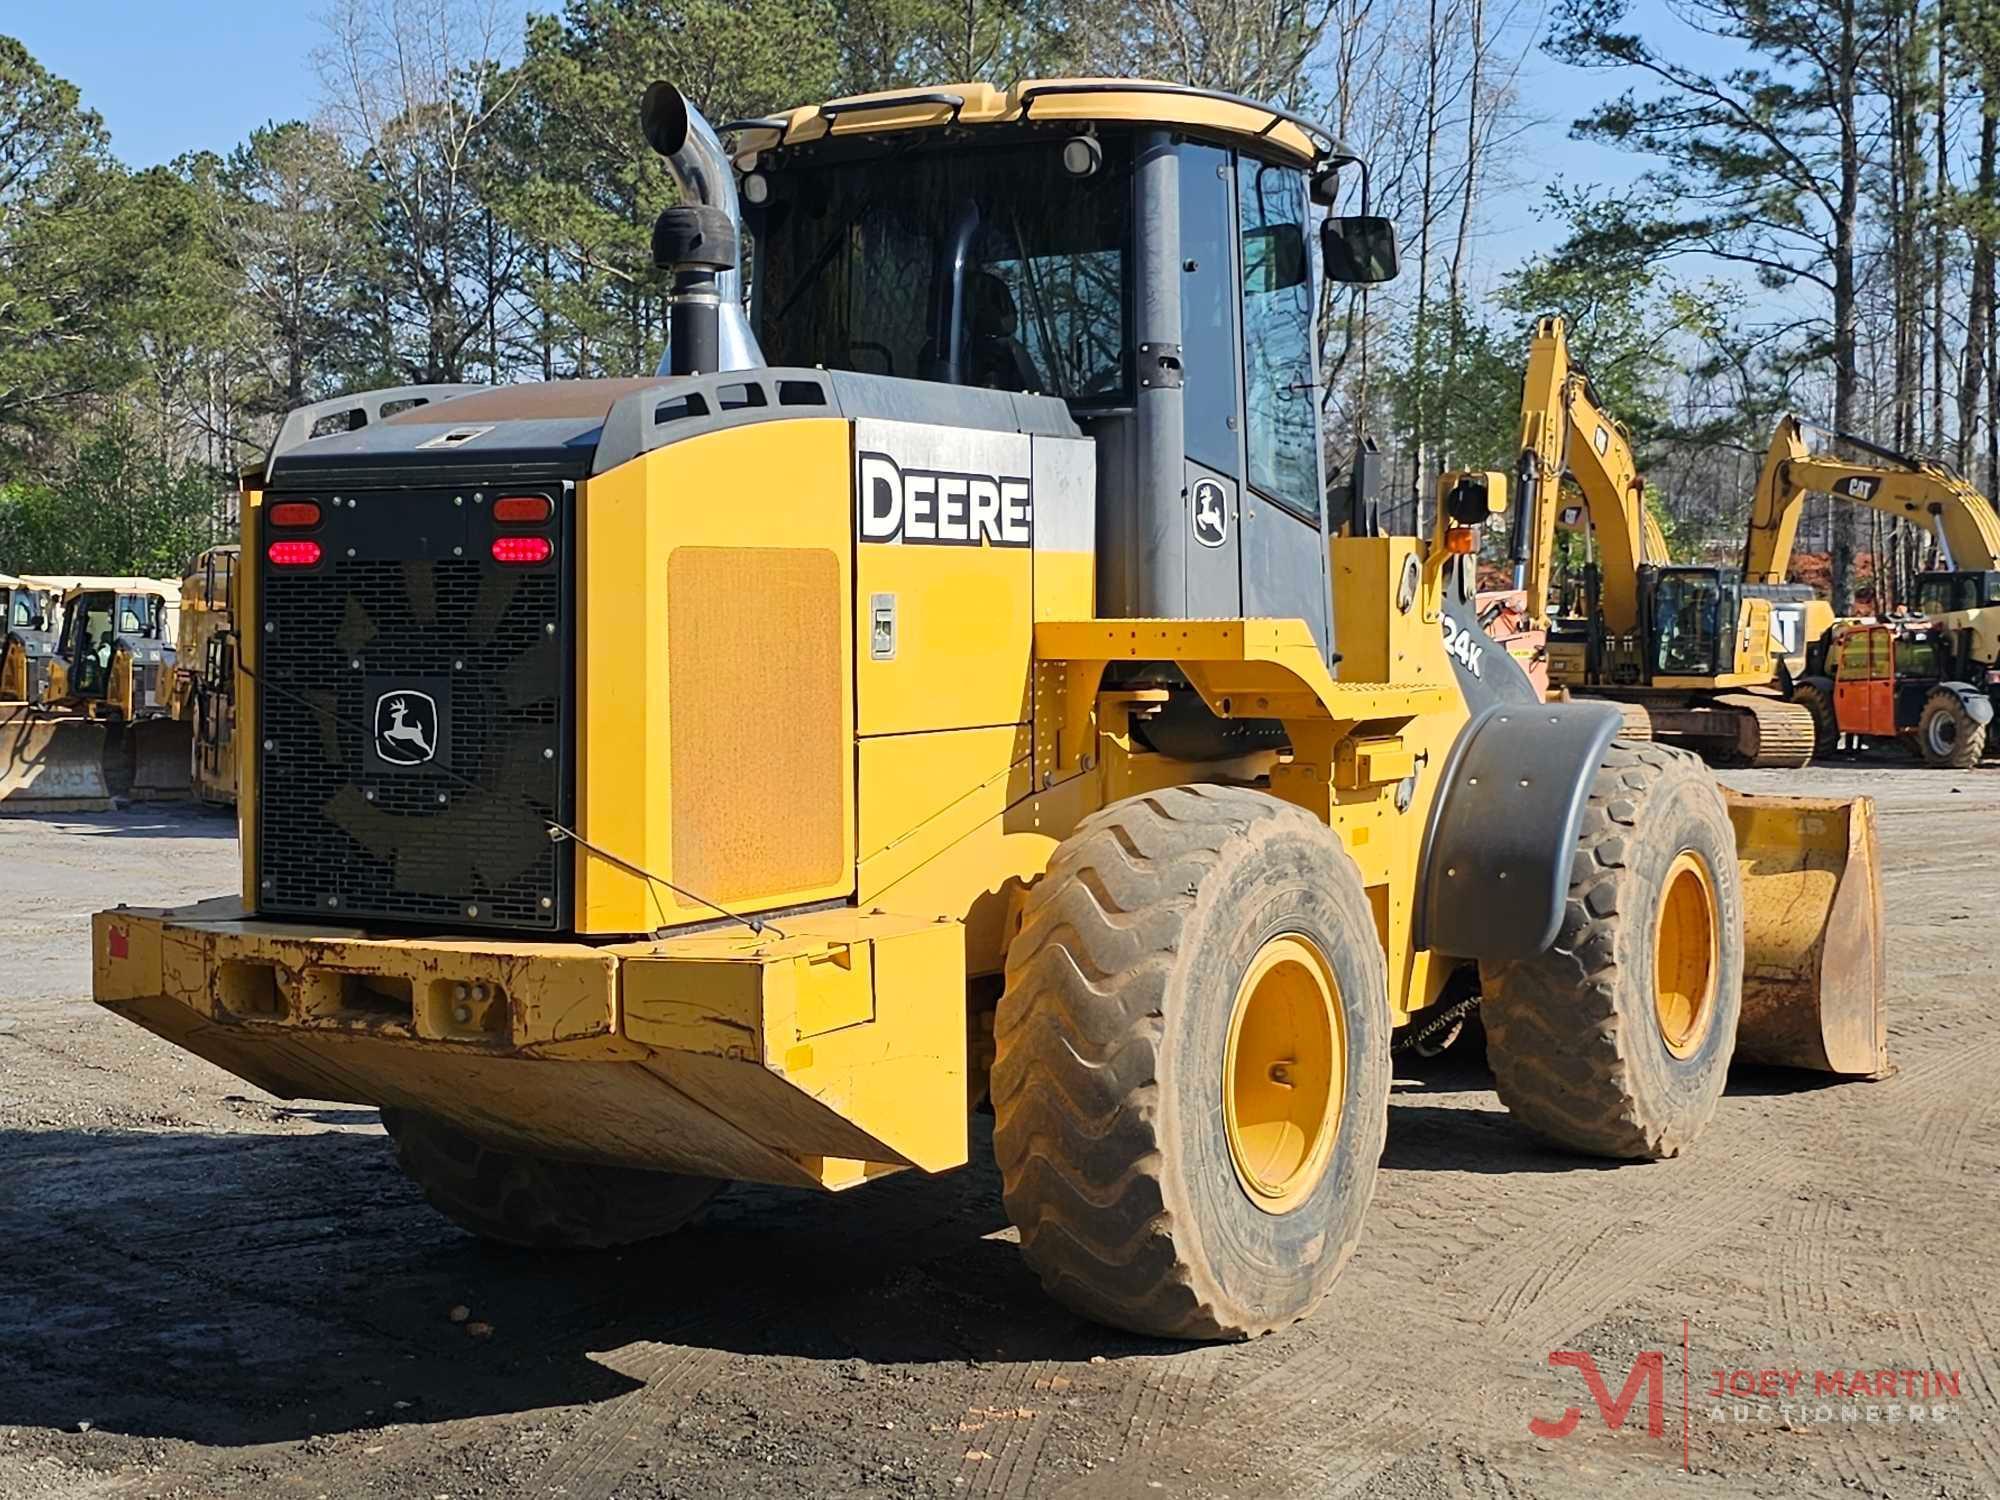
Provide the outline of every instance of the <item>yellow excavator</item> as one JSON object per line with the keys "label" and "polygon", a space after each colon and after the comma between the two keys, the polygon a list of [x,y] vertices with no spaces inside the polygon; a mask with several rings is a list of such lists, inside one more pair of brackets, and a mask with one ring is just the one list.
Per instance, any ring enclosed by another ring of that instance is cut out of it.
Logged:
{"label": "yellow excavator", "polygon": [[[242,893],[170,909],[107,908],[92,924],[97,1000],[272,1093],[376,1104],[404,1167],[442,1211],[480,1236],[539,1247],[628,1244],[684,1225],[732,1178],[845,1193],[896,1171],[945,1172],[970,1160],[969,1108],[991,1107],[1003,1197],[1028,1262],[1063,1303],[1121,1328],[1185,1338],[1250,1337],[1305,1315],[1328,1292],[1360,1236],[1387,1130],[1391,1041],[1481,1011],[1500,1096],[1525,1127],[1572,1150],[1632,1159],[1681,1153],[1713,1117],[1732,1056],[1866,1076],[1887,1068],[1871,804],[1727,796],[1691,754],[1622,740],[1606,704],[1543,702],[1479,629],[1469,558],[1505,483],[1454,486],[1429,537],[1386,536],[1328,514],[1315,316],[1326,279],[1369,285],[1395,274],[1394,228],[1373,213],[1335,214],[1364,164],[1311,119],[1239,97],[1149,81],[1086,79],[893,90],[735,123],[733,152],[670,84],[648,89],[640,122],[682,189],[655,227],[654,257],[670,279],[668,364],[657,377],[361,392],[287,416],[245,510],[235,605]],[[739,295],[739,181],[757,251],[751,300]]]}
{"label": "yellow excavator", "polygon": [[[1745,581],[1752,586],[1784,586],[1805,498],[1817,492],[1909,521],[1933,539],[1940,568],[1919,574],[1913,606],[1919,621],[1845,622],[1840,631],[1807,628],[1804,663],[1792,695],[1814,715],[1818,751],[1831,750],[1839,736],[1909,740],[1928,764],[1956,769],[1976,764],[1986,750],[2000,670],[2000,519],[1990,499],[1944,462],[1905,455],[1787,414],[1774,429],[1752,508],[1745,555]],[[1868,455],[1872,462],[1852,461],[1811,450],[1808,433],[1829,437]]]}
{"label": "yellow excavator", "polygon": [[[1773,629],[1774,603],[1720,568],[1668,564],[1658,526],[1649,527],[1642,484],[1625,430],[1603,409],[1584,371],[1570,357],[1563,319],[1547,315],[1536,323],[1523,389],[1517,502],[1512,549],[1526,586],[1530,610],[1549,625],[1548,663],[1551,692],[1611,700],[1619,706],[1629,734],[1684,746],[1717,763],[1791,768],[1808,763],[1815,749],[1813,716],[1784,695],[1783,666]],[[1565,481],[1580,493],[1596,556],[1582,571],[1582,597],[1577,611],[1552,619],[1549,598],[1557,524],[1565,509]]]}

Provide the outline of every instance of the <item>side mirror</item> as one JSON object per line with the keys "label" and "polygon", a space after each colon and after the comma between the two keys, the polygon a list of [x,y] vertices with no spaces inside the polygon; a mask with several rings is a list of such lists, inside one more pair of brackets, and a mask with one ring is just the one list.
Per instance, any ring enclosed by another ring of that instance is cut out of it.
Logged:
{"label": "side mirror", "polygon": [[1460,471],[1443,475],[1440,482],[1444,513],[1454,525],[1466,527],[1483,526],[1492,517],[1506,509],[1506,476],[1496,471]]}
{"label": "side mirror", "polygon": [[1399,274],[1399,257],[1393,221],[1377,215],[1329,217],[1321,226],[1322,253],[1328,279],[1341,284],[1372,285],[1390,282]]}

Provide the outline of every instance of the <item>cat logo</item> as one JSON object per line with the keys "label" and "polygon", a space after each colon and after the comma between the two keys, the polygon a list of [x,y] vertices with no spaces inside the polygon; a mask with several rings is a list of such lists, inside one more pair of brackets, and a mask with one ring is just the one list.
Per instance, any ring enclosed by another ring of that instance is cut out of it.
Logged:
{"label": "cat logo", "polygon": [[1876,493],[1880,484],[1879,479],[1856,475],[1843,478],[1835,484],[1834,491],[1844,497],[1863,502],[1869,501]]}
{"label": "cat logo", "polygon": [[1443,622],[1443,634],[1447,653],[1475,678],[1483,677],[1482,664],[1485,637],[1481,634],[1446,617]]}

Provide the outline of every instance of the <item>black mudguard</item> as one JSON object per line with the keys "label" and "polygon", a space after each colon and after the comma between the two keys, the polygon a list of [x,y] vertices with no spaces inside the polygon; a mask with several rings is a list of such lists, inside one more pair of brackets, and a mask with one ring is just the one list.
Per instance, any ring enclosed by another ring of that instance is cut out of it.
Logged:
{"label": "black mudguard", "polygon": [[1961,681],[1943,681],[1932,691],[1943,690],[1953,692],[1962,703],[1973,723],[1981,725],[1992,723],[1994,716],[1994,704],[1985,691],[1969,683]]}
{"label": "black mudguard", "polygon": [[[1542,703],[1514,658],[1484,636],[1471,600],[1452,587],[1444,612],[1448,647],[1470,714],[1445,763],[1422,849],[1415,925],[1417,946],[1454,957],[1494,961],[1527,958],[1546,950],[1558,936],[1567,896],[1571,859],[1588,796],[1606,750],[1623,725],[1618,708],[1603,702]],[[1458,636],[1468,625],[1477,639]]]}

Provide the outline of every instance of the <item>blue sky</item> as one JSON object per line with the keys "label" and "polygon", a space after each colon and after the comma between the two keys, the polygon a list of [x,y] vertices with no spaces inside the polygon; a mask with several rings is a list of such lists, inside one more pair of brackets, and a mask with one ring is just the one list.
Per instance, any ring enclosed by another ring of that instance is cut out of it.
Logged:
{"label": "blue sky", "polygon": [[[228,151],[261,124],[308,115],[319,90],[310,55],[323,38],[316,0],[10,0],[0,11],[0,30],[17,36],[47,68],[78,85],[86,103],[105,118],[120,158],[138,167],[163,163],[191,150]],[[1640,165],[1629,155],[1567,139],[1570,121],[1618,86],[1615,77],[1565,67],[1536,51],[1527,58],[1520,87],[1528,107],[1548,119],[1511,149],[1524,189],[1489,204],[1484,260],[1490,272],[1552,243],[1559,231],[1535,219],[1530,207],[1536,188],[1557,174],[1573,182],[1627,183]],[[1679,27],[1666,16],[1664,0],[1636,0],[1646,31]],[[557,0],[505,0],[520,12],[556,9]]]}

